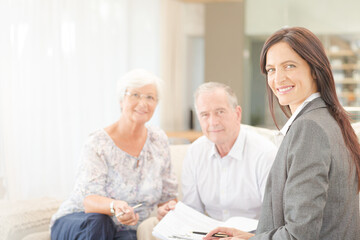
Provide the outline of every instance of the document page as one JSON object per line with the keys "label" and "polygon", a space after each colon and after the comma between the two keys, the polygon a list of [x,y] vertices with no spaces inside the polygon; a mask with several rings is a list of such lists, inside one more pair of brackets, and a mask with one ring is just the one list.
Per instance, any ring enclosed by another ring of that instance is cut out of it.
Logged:
{"label": "document page", "polygon": [[[248,231],[255,230],[257,226],[257,220],[250,219],[239,217],[234,218],[235,220],[228,219],[225,223],[211,218],[195,210],[181,202],[178,202],[174,210],[169,212],[156,226],[153,231],[153,235],[158,238],[164,240],[185,239],[189,239],[200,240],[205,236],[191,233],[194,231],[206,233],[215,228],[219,226],[235,227],[239,229],[244,231]],[[252,220],[250,225],[246,223],[246,220]],[[241,227],[243,223],[244,227]]]}
{"label": "document page", "polygon": [[259,220],[242,217],[232,217],[219,225],[221,226],[233,228],[236,228],[242,231],[248,232],[253,231],[257,229],[258,221]]}

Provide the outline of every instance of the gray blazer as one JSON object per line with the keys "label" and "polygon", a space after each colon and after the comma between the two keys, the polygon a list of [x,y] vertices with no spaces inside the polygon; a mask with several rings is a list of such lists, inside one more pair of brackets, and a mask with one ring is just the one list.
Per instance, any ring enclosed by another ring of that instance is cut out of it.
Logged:
{"label": "gray blazer", "polygon": [[357,189],[357,176],[355,167],[345,145],[340,128],[328,111],[324,102],[321,98],[317,98],[308,104],[300,113],[290,127],[280,147],[267,181],[262,211],[256,235],[250,239],[271,239],[314,240],[318,239],[331,240],[360,240],[359,197]]}

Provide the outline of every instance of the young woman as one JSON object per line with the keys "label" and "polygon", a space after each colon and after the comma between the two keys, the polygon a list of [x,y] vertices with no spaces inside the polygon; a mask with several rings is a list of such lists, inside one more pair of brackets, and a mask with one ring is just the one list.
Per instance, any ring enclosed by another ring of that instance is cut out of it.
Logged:
{"label": "young woman", "polygon": [[262,211],[256,235],[229,228],[216,228],[205,237],[209,240],[214,232],[224,232],[237,239],[320,239],[333,240],[344,239],[351,240],[360,239],[359,203],[360,161],[360,147],[359,142],[350,123],[348,114],[339,103],[335,90],[335,86],[330,64],[320,41],[314,34],[305,28],[296,27],[282,29],[273,34],[266,42],[263,47],[260,59],[261,70],[266,76],[270,107],[271,112],[275,122],[273,100],[279,103],[284,113],[290,118],[281,131],[284,137],[268,178]]}

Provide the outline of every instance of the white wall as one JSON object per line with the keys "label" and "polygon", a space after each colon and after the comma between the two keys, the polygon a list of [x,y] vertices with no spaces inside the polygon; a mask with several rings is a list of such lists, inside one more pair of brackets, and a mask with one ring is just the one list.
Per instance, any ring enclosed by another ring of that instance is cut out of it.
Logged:
{"label": "white wall", "polygon": [[204,76],[205,46],[204,32],[205,28],[204,21],[204,13],[205,9],[204,4],[185,4],[184,9],[184,27],[185,25],[184,31],[186,39],[185,43],[186,51],[186,73],[184,97],[184,114],[186,127],[186,131],[190,126],[190,109],[194,110],[193,111],[193,128],[198,131],[202,131],[201,130],[195,111],[194,106],[194,100],[193,95],[198,86],[204,83]]}
{"label": "white wall", "polygon": [[356,0],[298,0],[246,0],[246,10],[245,21],[246,25],[245,30],[246,35],[269,35],[285,25],[292,26],[301,26],[306,27],[315,33],[320,34],[327,34],[360,33],[360,16],[359,12],[360,6],[360,1]]}

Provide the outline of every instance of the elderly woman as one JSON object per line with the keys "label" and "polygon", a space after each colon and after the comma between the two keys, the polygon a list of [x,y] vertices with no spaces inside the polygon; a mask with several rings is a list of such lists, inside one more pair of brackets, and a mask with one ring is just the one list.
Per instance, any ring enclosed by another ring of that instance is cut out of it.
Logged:
{"label": "elderly woman", "polygon": [[[140,222],[147,218],[155,205],[165,207],[170,200],[176,199],[177,187],[177,182],[171,168],[169,147],[167,137],[163,131],[155,127],[145,125],[151,118],[157,105],[159,97],[159,87],[160,79],[145,70],[138,69],[127,73],[118,83],[118,95],[122,113],[119,120],[106,128],[97,130],[89,136],[83,149],[81,163],[75,187],[69,199],[63,203],[57,213],[51,219],[51,239],[136,239],[136,229]],[[131,208],[141,203],[142,205],[136,209]]]}

